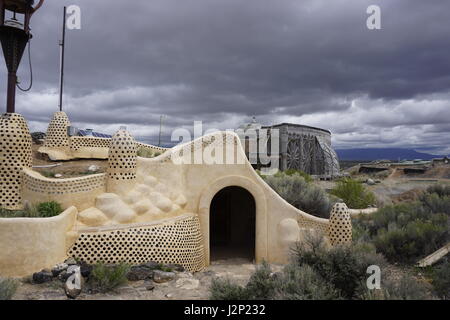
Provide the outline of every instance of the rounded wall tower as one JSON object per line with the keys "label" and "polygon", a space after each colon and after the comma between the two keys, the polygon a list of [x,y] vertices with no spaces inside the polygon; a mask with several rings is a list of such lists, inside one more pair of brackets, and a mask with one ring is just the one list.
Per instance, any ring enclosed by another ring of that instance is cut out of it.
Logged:
{"label": "rounded wall tower", "polygon": [[57,148],[69,148],[69,138],[68,134],[67,129],[70,125],[70,122],[65,112],[55,112],[52,119],[49,124],[47,131],[47,133],[44,144],[44,147]]}
{"label": "rounded wall tower", "polygon": [[108,159],[109,159],[107,175],[108,173],[107,190],[110,193],[115,193],[120,195],[124,195],[130,191],[134,186],[136,182],[137,162],[137,145],[134,139],[126,129],[120,129],[111,139]]}
{"label": "rounded wall tower", "polygon": [[20,115],[16,113],[5,113],[0,118],[0,207],[12,210],[19,210],[23,208],[22,197],[22,174],[23,168],[32,168],[32,140],[26,120]]}

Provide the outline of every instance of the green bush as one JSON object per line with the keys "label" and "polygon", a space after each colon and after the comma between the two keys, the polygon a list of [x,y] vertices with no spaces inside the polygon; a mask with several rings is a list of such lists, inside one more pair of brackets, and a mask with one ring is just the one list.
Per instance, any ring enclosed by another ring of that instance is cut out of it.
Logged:
{"label": "green bush", "polygon": [[446,262],[436,267],[433,272],[432,277],[432,284],[436,293],[439,297],[443,299],[450,300],[450,264],[447,260]]}
{"label": "green bush", "polygon": [[359,182],[350,178],[345,178],[338,181],[336,186],[330,193],[335,196],[341,199],[346,203],[349,208],[356,209],[364,209],[372,205],[376,205],[376,200],[375,195],[371,192],[365,189],[365,187]]}
{"label": "green bush", "polygon": [[100,263],[94,265],[92,271],[89,281],[92,289],[101,292],[106,292],[110,291],[119,286],[127,282],[126,276],[130,269],[130,265],[123,263],[112,266],[106,265],[100,262]]}
{"label": "green bush", "polygon": [[319,217],[328,218],[332,207],[334,203],[330,199],[327,193],[319,187],[309,183],[302,177],[298,174],[288,175],[284,173],[279,173],[273,176],[267,176],[263,178],[271,188],[279,194],[282,198],[295,207],[305,212]]}
{"label": "green bush", "polygon": [[59,215],[63,211],[59,203],[55,202],[44,202],[46,203],[41,203],[37,205],[26,205],[24,210],[11,210],[0,208],[0,217],[5,218],[21,218],[23,217],[28,218],[51,217]]}
{"label": "green bush", "polygon": [[62,208],[60,204],[54,201],[50,201],[52,202],[46,202],[40,203],[37,205],[37,209],[40,217],[51,217],[56,216],[63,212]]}
{"label": "green bush", "polygon": [[13,296],[15,293],[17,289],[19,284],[17,280],[6,278],[4,279],[0,278],[0,300],[10,300]]}

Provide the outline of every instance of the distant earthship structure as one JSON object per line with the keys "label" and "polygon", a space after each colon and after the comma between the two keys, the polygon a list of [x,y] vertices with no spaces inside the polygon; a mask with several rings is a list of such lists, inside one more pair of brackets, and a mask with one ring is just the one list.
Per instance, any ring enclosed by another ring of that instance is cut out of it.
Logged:
{"label": "distant earthship structure", "polygon": [[[264,126],[256,122],[254,117],[253,122],[248,124],[242,125],[239,129],[244,130],[244,132],[249,129],[260,130],[267,130],[269,142],[272,137],[274,129],[278,130],[279,150],[277,154],[272,155],[272,161],[277,161],[279,170],[284,171],[289,169],[300,170],[311,175],[326,179],[337,177],[340,173],[340,167],[337,154],[332,147],[331,140],[331,132],[327,130],[299,124],[285,123],[268,126]],[[254,165],[258,169],[265,166],[259,162]],[[246,144],[246,154],[250,158],[250,151]],[[270,141],[268,144],[268,150],[270,150]]]}

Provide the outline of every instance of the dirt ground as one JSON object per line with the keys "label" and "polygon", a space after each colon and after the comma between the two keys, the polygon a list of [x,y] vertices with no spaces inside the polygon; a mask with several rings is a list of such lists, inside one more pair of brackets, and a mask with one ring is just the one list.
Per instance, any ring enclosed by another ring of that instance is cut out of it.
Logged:
{"label": "dirt ground", "polygon": [[[255,269],[255,265],[244,259],[217,260],[202,272],[194,273],[185,272],[177,273],[177,278],[169,282],[160,284],[150,281],[143,281],[129,282],[111,292],[102,294],[90,294],[86,292],[82,292],[77,298],[77,300],[208,300],[210,294],[209,289],[213,278],[229,279],[238,284],[245,285],[248,281]],[[64,300],[68,299],[65,295],[62,282],[55,280],[52,282],[41,284],[31,284],[27,282],[22,283],[13,297],[13,300]],[[278,265],[271,265],[273,272],[278,272],[282,270],[282,266]],[[154,286],[154,290],[149,290],[149,286]]]}
{"label": "dirt ground", "polygon": [[[51,161],[41,156],[37,151],[40,146],[38,145],[33,145],[33,166],[52,166],[56,164],[59,165],[52,167],[46,168],[42,168],[36,167],[32,169],[48,177],[52,177],[56,174],[62,174],[61,178],[70,178],[84,176],[88,174],[97,173],[101,173],[106,172],[108,165],[108,160],[102,160],[90,159],[84,160],[62,161]],[[93,165],[99,167],[98,171],[94,172],[89,172],[88,168]]]}

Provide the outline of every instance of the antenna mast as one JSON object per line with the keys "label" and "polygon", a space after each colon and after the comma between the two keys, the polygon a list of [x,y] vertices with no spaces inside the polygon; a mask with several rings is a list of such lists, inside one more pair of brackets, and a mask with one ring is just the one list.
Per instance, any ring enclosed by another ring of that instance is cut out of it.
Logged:
{"label": "antenna mast", "polygon": [[64,74],[64,70],[65,50],[65,43],[66,23],[66,7],[64,6],[63,22],[62,39],[59,44],[60,46],[60,82],[59,103],[59,110],[62,111],[63,107],[63,94]]}

